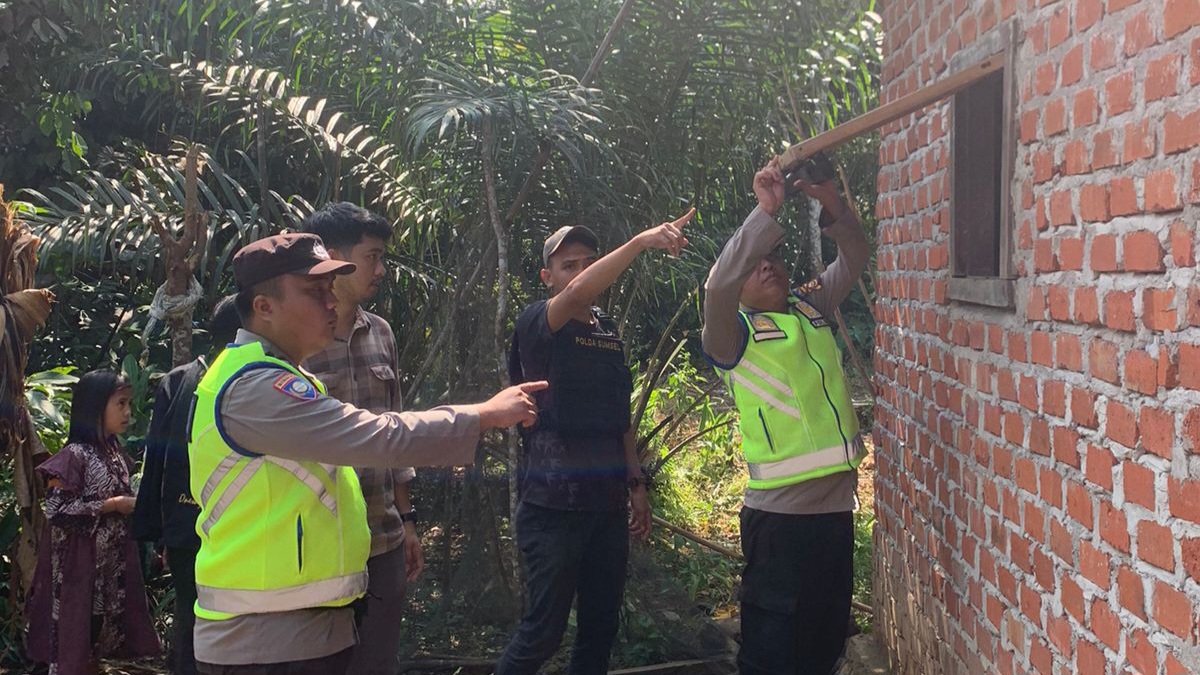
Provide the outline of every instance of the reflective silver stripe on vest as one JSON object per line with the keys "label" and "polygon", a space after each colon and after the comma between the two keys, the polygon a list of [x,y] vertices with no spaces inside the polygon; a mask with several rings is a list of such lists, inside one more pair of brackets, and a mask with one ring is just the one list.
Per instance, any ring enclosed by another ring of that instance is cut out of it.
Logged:
{"label": "reflective silver stripe on vest", "polygon": [[742,361],[739,364],[764,381],[778,391],[784,396],[791,400],[795,400],[795,395],[793,391],[789,386],[749,360],[743,357]]}
{"label": "reflective silver stripe on vest", "polygon": [[826,449],[773,462],[748,464],[750,477],[754,480],[772,480],[805,474],[820,469],[835,466],[851,464],[847,459],[847,450],[845,445],[838,445]]}
{"label": "reflective silver stripe on vest", "polygon": [[207,504],[213,493],[222,480],[237,466],[240,458],[231,453],[222,460],[210,475],[203,487],[200,497],[200,504]]}
{"label": "reflective silver stripe on vest", "polygon": [[[212,528],[261,467],[261,462],[252,461],[234,479],[222,494],[200,527],[206,536]],[[202,502],[202,508],[206,506],[206,502]]]}
{"label": "reflective silver stripe on vest", "polygon": [[341,600],[348,600],[357,597],[365,592],[367,584],[366,571],[280,589],[264,590],[245,590],[225,589],[201,585],[196,585],[198,604],[203,610],[236,615],[287,611],[316,607]]}
{"label": "reflective silver stripe on vest", "polygon": [[[262,459],[289,472],[308,487],[329,511],[336,517],[338,513],[336,496],[328,491],[323,481],[298,462],[277,457],[264,455]],[[333,476],[329,477],[334,480]]]}
{"label": "reflective silver stripe on vest", "polygon": [[733,379],[768,403],[775,409],[797,420],[803,420],[803,417],[797,408],[783,401],[743,375],[736,370],[732,370],[729,374]]}

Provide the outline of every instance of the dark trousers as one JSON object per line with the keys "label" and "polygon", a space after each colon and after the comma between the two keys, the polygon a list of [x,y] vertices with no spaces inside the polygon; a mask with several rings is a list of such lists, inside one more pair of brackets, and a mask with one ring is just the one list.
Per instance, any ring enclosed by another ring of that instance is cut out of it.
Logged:
{"label": "dark trousers", "polygon": [[348,671],[352,649],[348,648],[339,652],[322,658],[300,661],[269,664],[227,665],[219,665],[199,663],[199,672],[203,675],[345,675]]}
{"label": "dark trousers", "polygon": [[359,643],[353,650],[349,672],[355,675],[395,675],[400,667],[401,619],[405,605],[407,584],[404,547],[400,546],[394,550],[370,557],[367,562],[369,585],[366,600],[366,612],[358,629]]}
{"label": "dark trousers", "polygon": [[527,577],[528,597],[526,612],[496,667],[495,675],[532,675],[559,648],[573,601],[577,600],[577,632],[567,673],[571,675],[601,675],[607,672],[610,652],[618,630],[629,549],[628,517],[625,511],[595,512],[558,510],[522,503],[516,513],[516,533]]}
{"label": "dark trousers", "polygon": [[185,548],[167,548],[167,559],[172,578],[175,594],[173,644],[173,652],[171,660],[171,667],[173,675],[196,675],[197,671],[194,650],[193,634],[195,622],[195,604],[197,596],[195,577],[195,562],[197,551]]}
{"label": "dark trousers", "polygon": [[853,521],[851,512],[808,515],[788,515],[743,508],[740,516],[742,547],[746,560],[740,593],[742,642],[737,661],[741,675],[830,675],[844,649],[849,619],[853,577]]}

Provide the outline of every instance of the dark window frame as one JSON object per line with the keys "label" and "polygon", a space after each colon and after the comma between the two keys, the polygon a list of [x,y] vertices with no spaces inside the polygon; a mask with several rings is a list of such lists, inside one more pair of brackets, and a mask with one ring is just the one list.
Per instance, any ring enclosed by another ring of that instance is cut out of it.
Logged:
{"label": "dark window frame", "polygon": [[949,129],[950,143],[949,170],[949,254],[950,276],[947,295],[953,301],[1011,309],[1015,307],[1014,289],[1015,267],[1013,262],[1015,205],[1013,194],[1017,139],[1016,124],[1018,96],[1016,82],[1014,24],[1010,23],[987,35],[969,49],[956,55],[950,65],[950,73],[972,66],[987,58],[1002,55],[1005,65],[996,77],[1002,78],[1002,110],[1000,124],[1000,166],[997,184],[999,201],[996,243],[998,257],[997,274],[970,276],[959,273],[959,263],[956,251],[956,229],[958,147],[957,112],[959,107],[974,87],[989,84],[987,77],[951,97]]}

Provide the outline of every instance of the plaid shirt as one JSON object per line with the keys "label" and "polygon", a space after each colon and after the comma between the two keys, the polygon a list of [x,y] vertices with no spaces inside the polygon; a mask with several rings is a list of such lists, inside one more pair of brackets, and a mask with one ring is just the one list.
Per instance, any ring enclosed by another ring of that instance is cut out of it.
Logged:
{"label": "plaid shirt", "polygon": [[[386,321],[378,316],[358,308],[349,340],[336,339],[324,350],[306,360],[304,366],[325,384],[330,396],[377,414],[402,410],[403,404],[397,372],[398,362],[394,333]],[[410,481],[416,473],[411,469],[356,468],[366,503],[368,522],[372,537],[371,556],[394,550],[401,544],[406,532],[394,499],[395,486]]]}

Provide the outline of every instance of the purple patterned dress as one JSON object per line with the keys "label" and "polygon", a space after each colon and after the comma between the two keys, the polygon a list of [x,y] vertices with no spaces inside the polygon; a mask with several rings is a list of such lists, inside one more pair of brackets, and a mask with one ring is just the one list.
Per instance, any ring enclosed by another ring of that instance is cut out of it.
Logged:
{"label": "purple patterned dress", "polygon": [[45,480],[58,479],[59,485],[49,490],[44,508],[49,524],[42,537],[28,610],[29,621],[28,656],[36,661],[50,664],[50,675],[76,675],[89,672],[91,660],[106,657],[128,658],[159,655],[160,646],[150,618],[136,544],[130,535],[127,517],[116,513],[100,514],[103,502],[112,497],[133,495],[130,484],[130,458],[115,442],[107,449],[85,444],[70,444],[36,469]]}

